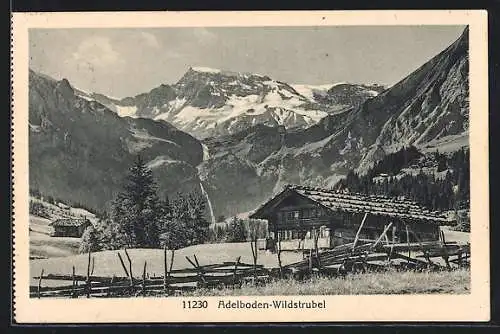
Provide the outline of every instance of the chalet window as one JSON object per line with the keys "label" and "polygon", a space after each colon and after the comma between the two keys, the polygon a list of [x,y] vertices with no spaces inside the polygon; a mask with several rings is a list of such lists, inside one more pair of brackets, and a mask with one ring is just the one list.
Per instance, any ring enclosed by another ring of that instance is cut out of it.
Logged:
{"label": "chalet window", "polygon": [[313,217],[320,217],[321,215],[321,210],[318,208],[313,208],[312,210],[311,208],[311,212],[310,216]]}
{"label": "chalet window", "polygon": [[286,213],[286,219],[288,220],[292,220],[299,219],[299,211],[290,211]]}

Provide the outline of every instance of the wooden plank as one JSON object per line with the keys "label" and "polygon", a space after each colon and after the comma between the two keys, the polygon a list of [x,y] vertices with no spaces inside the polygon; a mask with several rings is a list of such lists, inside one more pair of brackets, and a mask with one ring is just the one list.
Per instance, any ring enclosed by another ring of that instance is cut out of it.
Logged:
{"label": "wooden plank", "polygon": [[128,271],[122,258],[120,253],[118,251],[117,254],[119,258],[121,265],[127,277],[130,278],[129,272]]}
{"label": "wooden plank", "polygon": [[168,284],[167,279],[168,275],[167,258],[167,248],[165,244],[164,249],[164,278],[163,283],[165,294],[167,291]]}
{"label": "wooden plank", "polygon": [[387,245],[383,245],[382,247],[387,250],[393,249],[393,250],[397,252],[404,251],[408,251],[409,246],[412,251],[416,251],[424,249],[429,249],[435,247],[442,247],[441,243],[438,241],[431,241],[433,242],[411,243],[408,246],[408,243],[400,243]]}
{"label": "wooden plank", "polygon": [[43,274],[44,273],[44,269],[42,267],[41,273],[39,277],[38,284],[38,298],[40,298],[41,286]]}
{"label": "wooden plank", "polygon": [[130,285],[133,286],[134,284],[132,268],[132,262],[130,257],[128,253],[126,248],[124,248],[124,251],[128,261],[129,267],[129,271]]}
{"label": "wooden plank", "polygon": [[144,262],[144,263],[142,279],[142,295],[145,296],[146,294],[146,275],[147,261]]}
{"label": "wooden plank", "polygon": [[90,298],[91,286],[91,282],[90,278],[91,274],[90,272],[91,258],[91,253],[89,250],[88,254],[88,258],[87,273],[86,284],[87,298]]}
{"label": "wooden plank", "polygon": [[241,256],[239,256],[236,260],[235,267],[234,265],[233,280],[233,289],[236,284],[237,282],[237,274],[238,264],[241,258]]}
{"label": "wooden plank", "polygon": [[390,228],[392,226],[392,222],[386,226],[381,234],[374,243],[371,247],[372,249],[376,248],[376,247],[378,244],[384,237],[387,238],[387,232]]}
{"label": "wooden plank", "polygon": [[73,289],[72,297],[75,298],[77,297],[76,290],[76,283],[77,281],[75,279],[75,266],[72,266],[72,291]]}
{"label": "wooden plank", "polygon": [[409,236],[409,231],[408,226],[409,225],[405,224],[406,234],[407,243],[408,247],[408,257],[411,258],[411,252]]}
{"label": "wooden plank", "polygon": [[[428,265],[430,265],[426,262],[415,258],[411,258],[407,256],[397,252],[394,252],[392,256],[395,258],[397,258],[405,260],[409,262],[415,263],[427,266]],[[436,268],[441,268],[441,266],[435,263],[431,265]]]}
{"label": "wooden plank", "polygon": [[[48,274],[44,276],[43,275],[43,279],[50,280],[54,280],[73,281],[73,276],[71,275],[52,274]],[[111,277],[99,276],[91,276],[91,280],[94,282],[109,282],[111,281]],[[75,275],[74,277],[76,281],[80,281],[85,282],[86,280],[86,276],[80,275]],[[127,280],[130,278],[126,277],[114,277],[115,282],[116,281]],[[41,278],[39,277],[41,276],[35,276],[32,278],[37,279]]]}
{"label": "wooden plank", "polygon": [[365,214],[359,227],[356,234],[353,244],[352,249],[354,250],[358,241],[361,230],[367,218],[368,214],[369,213],[365,213]]}

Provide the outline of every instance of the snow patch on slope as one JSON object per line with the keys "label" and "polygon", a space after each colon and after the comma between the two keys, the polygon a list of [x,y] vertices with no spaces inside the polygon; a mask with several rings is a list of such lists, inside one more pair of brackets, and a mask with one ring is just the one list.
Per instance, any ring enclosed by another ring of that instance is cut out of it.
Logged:
{"label": "snow patch on slope", "polygon": [[135,138],[147,141],[160,141],[168,143],[176,146],[180,146],[178,144],[172,141],[165,139],[153,136],[146,131],[147,130],[134,128],[130,130],[132,134]]}
{"label": "snow patch on slope", "polygon": [[137,108],[137,106],[127,106],[115,105],[116,111],[117,114],[122,117],[132,117],[136,116]]}
{"label": "snow patch on slope", "polygon": [[290,86],[301,95],[307,98],[312,101],[314,101],[314,94],[321,95],[326,95],[328,90],[335,86],[343,84],[346,84],[343,82],[337,82],[339,83],[323,84],[318,85],[298,84],[293,84]]}
{"label": "snow patch on slope", "polygon": [[192,67],[191,69],[197,72],[210,73],[220,73],[221,71],[220,69],[216,69],[207,67]]}
{"label": "snow patch on slope", "polygon": [[203,156],[203,161],[206,161],[210,159],[210,156],[209,149],[206,145],[202,143],[201,146],[202,144]]}
{"label": "snow patch on slope", "polygon": [[171,159],[167,156],[161,155],[162,156],[157,156],[157,157],[146,164],[147,167],[151,169],[154,169],[160,167],[164,165],[180,163],[183,163],[177,160]]}

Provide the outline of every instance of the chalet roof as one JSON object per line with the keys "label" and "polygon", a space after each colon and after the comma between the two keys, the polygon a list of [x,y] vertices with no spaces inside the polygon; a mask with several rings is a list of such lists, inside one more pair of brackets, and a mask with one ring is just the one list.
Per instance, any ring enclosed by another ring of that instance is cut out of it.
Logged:
{"label": "chalet roof", "polygon": [[421,206],[414,201],[392,197],[377,195],[370,195],[355,193],[346,193],[313,187],[294,185],[286,185],[284,190],[262,205],[250,216],[250,218],[265,219],[269,216],[270,211],[283,199],[287,197],[292,193],[298,194],[311,200],[332,211],[338,211],[350,213],[366,213],[404,219],[438,223],[451,222],[452,220],[446,217],[443,213],[437,212],[433,212]]}
{"label": "chalet roof", "polygon": [[87,219],[83,218],[62,218],[54,221],[49,224],[49,226],[58,227],[72,227],[70,226],[78,227],[89,223],[91,222]]}

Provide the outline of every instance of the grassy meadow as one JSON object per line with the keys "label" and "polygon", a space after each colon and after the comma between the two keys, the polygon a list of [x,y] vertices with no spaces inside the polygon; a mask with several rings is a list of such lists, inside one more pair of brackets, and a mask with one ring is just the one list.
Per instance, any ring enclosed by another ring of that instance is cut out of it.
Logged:
{"label": "grassy meadow", "polygon": [[470,294],[470,272],[467,268],[450,271],[428,272],[396,271],[375,272],[360,274],[349,274],[345,278],[317,277],[302,281],[298,281],[291,279],[286,279],[274,281],[262,286],[255,286],[250,284],[244,285],[239,289],[226,288],[222,289],[202,289],[182,294],[186,296],[225,296],[242,295],[246,296],[257,295],[350,295],[403,294]]}

